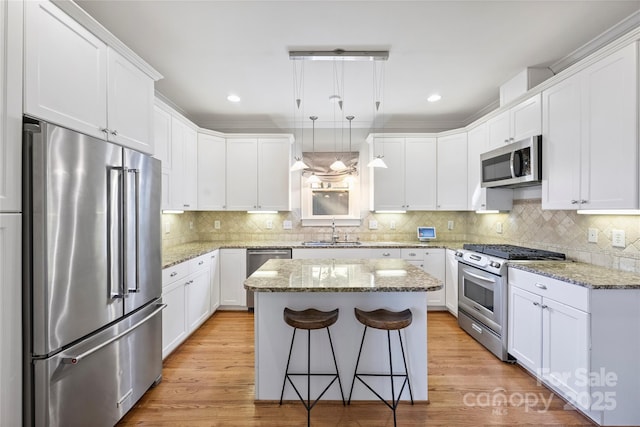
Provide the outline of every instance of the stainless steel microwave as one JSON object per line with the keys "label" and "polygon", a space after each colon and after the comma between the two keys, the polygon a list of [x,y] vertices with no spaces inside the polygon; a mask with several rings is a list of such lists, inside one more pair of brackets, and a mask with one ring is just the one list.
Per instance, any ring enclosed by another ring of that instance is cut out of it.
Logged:
{"label": "stainless steel microwave", "polygon": [[519,187],[540,184],[542,176],[541,162],[542,156],[542,135],[536,135],[481,154],[481,177],[482,187]]}

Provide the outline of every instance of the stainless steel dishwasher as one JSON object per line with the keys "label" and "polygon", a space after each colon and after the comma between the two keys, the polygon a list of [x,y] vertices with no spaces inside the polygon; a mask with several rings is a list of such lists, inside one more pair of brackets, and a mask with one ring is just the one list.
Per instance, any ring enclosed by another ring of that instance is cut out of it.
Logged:
{"label": "stainless steel dishwasher", "polygon": [[[260,267],[269,259],[291,259],[292,255],[291,249],[260,248],[262,249],[247,249],[247,278]],[[247,299],[247,306],[249,311],[253,311],[254,307],[254,298],[253,291],[246,291]]]}

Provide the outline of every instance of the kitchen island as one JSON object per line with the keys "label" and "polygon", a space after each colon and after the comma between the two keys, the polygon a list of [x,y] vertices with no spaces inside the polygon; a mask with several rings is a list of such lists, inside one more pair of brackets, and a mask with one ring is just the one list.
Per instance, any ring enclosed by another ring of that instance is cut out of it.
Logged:
{"label": "kitchen island", "polygon": [[[414,400],[427,402],[427,292],[441,289],[444,284],[419,268],[399,259],[296,259],[291,260],[275,259],[268,261],[245,281],[245,289],[255,291],[255,400],[279,401],[291,337],[293,329],[283,321],[283,311],[285,307],[297,310],[312,308],[327,311],[339,308],[339,320],[330,328],[342,384],[347,399],[352,379],[363,328],[354,315],[355,306],[366,311],[381,308],[398,311],[409,308],[413,314],[413,323],[402,331]],[[388,372],[387,338],[385,331],[369,329],[363,350],[359,371]],[[334,368],[326,333],[318,331],[311,333],[311,370],[329,372]],[[290,371],[306,372],[306,337],[300,333],[296,338]],[[397,334],[392,334],[394,373],[403,370],[400,348],[397,342]],[[375,396],[361,384],[355,384],[352,400],[376,400]],[[375,378],[370,382],[386,398],[390,397],[390,384],[388,378]],[[322,399],[341,400],[339,388],[334,384]],[[325,385],[319,376],[312,383],[312,393],[321,391]],[[297,396],[290,386],[286,388],[284,400],[296,400]],[[409,400],[409,392],[405,390],[401,398]]]}

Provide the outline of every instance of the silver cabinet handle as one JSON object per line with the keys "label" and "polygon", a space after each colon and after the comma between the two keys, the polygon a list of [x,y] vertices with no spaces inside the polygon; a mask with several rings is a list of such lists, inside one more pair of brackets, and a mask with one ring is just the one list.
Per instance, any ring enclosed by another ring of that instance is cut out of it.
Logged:
{"label": "silver cabinet handle", "polygon": [[544,309],[548,309],[548,306],[543,304],[542,306],[541,304],[541,308]]}
{"label": "silver cabinet handle", "polygon": [[64,364],[77,364],[83,359],[89,356],[123,337],[139,327],[148,321],[165,308],[167,307],[167,304],[159,304],[155,310],[150,314],[131,327],[120,333],[110,339],[95,347],[77,356],[65,357],[61,359]]}
{"label": "silver cabinet handle", "polygon": [[580,203],[583,204],[587,204],[588,202],[588,200],[580,200]]}
{"label": "silver cabinet handle", "polygon": [[535,286],[540,289],[545,290],[547,289],[547,286],[543,284],[539,283],[536,283]]}
{"label": "silver cabinet handle", "polygon": [[183,207],[188,207],[186,208],[190,207],[190,204],[183,204]]}
{"label": "silver cabinet handle", "polygon": [[579,203],[578,200],[571,200],[571,204],[578,204]]}
{"label": "silver cabinet handle", "polygon": [[109,133],[109,129],[107,128],[100,128],[99,130],[104,133]]}
{"label": "silver cabinet handle", "polygon": [[386,257],[390,256],[390,253],[388,252],[386,252],[382,254],[385,258]]}
{"label": "silver cabinet handle", "polygon": [[199,265],[203,265],[204,263],[204,261],[202,260],[197,264]]}
{"label": "silver cabinet handle", "polygon": [[478,326],[474,323],[471,324],[473,325],[471,325],[473,329],[479,333],[482,333],[483,332],[482,328]]}
{"label": "silver cabinet handle", "polygon": [[171,277],[175,277],[178,273],[175,271],[171,273],[170,276]]}
{"label": "silver cabinet handle", "polygon": [[116,130],[112,130],[114,131],[110,131],[111,135],[116,136],[118,135],[118,131]]}
{"label": "silver cabinet handle", "polygon": [[535,306],[539,306],[540,304],[537,302],[533,302],[534,307]]}
{"label": "silver cabinet handle", "polygon": [[409,253],[408,256],[412,256],[413,257],[418,255],[415,253]]}

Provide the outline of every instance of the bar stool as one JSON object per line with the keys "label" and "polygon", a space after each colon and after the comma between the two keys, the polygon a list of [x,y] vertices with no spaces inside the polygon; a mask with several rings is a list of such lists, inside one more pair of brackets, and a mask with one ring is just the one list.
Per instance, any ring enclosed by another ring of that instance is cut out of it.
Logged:
{"label": "bar stool", "polygon": [[[339,375],[334,349],[332,342],[329,326],[333,325],[338,320],[339,309],[325,312],[310,308],[302,311],[296,311],[285,307],[283,316],[286,323],[294,328],[291,343],[280,400],[280,405],[282,402],[287,379],[307,410],[307,425],[310,426],[310,411],[325,393],[337,379],[339,386],[343,405],[345,405],[344,395]],[[311,330],[321,329],[326,328],[328,336],[336,372],[334,373],[311,373]],[[307,330],[307,373],[290,373],[289,368],[296,332],[298,329]],[[329,376],[333,377],[331,381],[312,403],[310,398],[311,380],[311,376]],[[307,376],[307,397],[306,402],[290,377],[293,376]]]}
{"label": "bar stool", "polygon": [[[365,326],[359,351],[356,366],[349,396],[348,402],[350,405],[353,390],[356,378],[361,382],[381,400],[393,411],[394,423],[396,427],[396,409],[405,386],[408,386],[412,406],[413,404],[413,397],[409,377],[404,349],[400,330],[410,325],[412,321],[412,312],[408,309],[398,312],[381,309],[368,312],[355,308],[355,315],[358,321]],[[358,373],[358,368],[365,338],[368,327],[387,331],[389,360],[389,364],[390,370],[389,374],[374,374]],[[391,404],[386,400],[361,378],[364,376],[382,377],[389,376],[391,381]],[[404,374],[394,374],[393,369],[390,334],[390,330],[397,330],[400,344],[405,371]],[[405,377],[397,399],[395,394],[394,377]]]}

